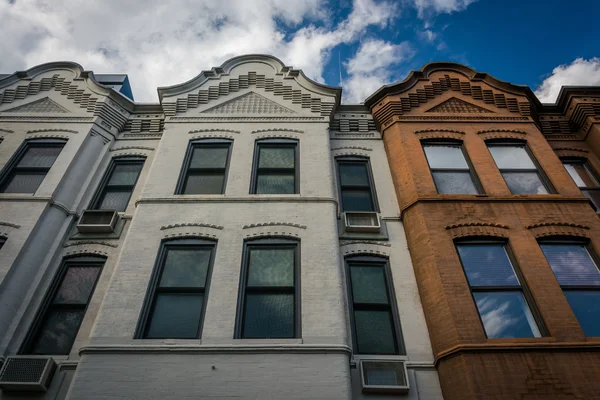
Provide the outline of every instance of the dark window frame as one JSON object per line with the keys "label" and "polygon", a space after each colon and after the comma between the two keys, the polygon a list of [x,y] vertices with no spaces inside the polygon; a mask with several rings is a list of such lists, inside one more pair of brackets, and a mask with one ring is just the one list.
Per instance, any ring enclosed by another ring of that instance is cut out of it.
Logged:
{"label": "dark window frame", "polygon": [[[4,167],[0,173],[0,193],[4,193],[9,184],[12,182],[12,178],[19,172],[26,174],[36,174],[45,173],[44,177],[40,183],[40,184],[33,193],[21,193],[35,195],[35,194],[47,176],[56,161],[62,152],[68,141],[67,139],[26,139],[23,142]],[[17,167],[29,149],[36,147],[60,147],[61,150],[52,164],[48,167]]]}
{"label": "dark window frame", "polygon": [[591,179],[597,182],[597,186],[580,186],[573,180],[580,190],[585,197],[588,197],[590,203],[596,212],[600,214],[600,201],[597,205],[592,198],[588,196],[585,196],[586,192],[595,192],[600,197],[600,177],[592,166],[587,158],[581,157],[561,157],[560,159],[566,171],[572,179],[573,179],[569,172],[566,169],[565,164],[578,164],[582,165],[585,170],[588,174]]}
{"label": "dark window frame", "polygon": [[[100,256],[83,254],[79,255],[64,257],[47,290],[24,339],[19,349],[18,354],[23,355],[69,355],[67,354],[46,354],[32,353],[33,347],[42,332],[42,328],[49,312],[52,308],[63,309],[76,308],[83,311],[83,316],[75,334],[69,353],[72,349],[90,304],[93,298],[97,284],[102,274],[107,258]],[[100,269],[90,293],[87,303],[83,307],[80,305],[67,305],[63,306],[51,304],[59,289],[66,275],[69,268],[72,264],[78,267],[86,266],[89,267],[99,267]]]}
{"label": "dark window frame", "polygon": [[[242,265],[240,275],[234,335],[234,339],[248,339],[252,340],[275,339],[297,339],[302,337],[301,302],[301,281],[300,277],[301,265],[301,243],[300,239],[294,239],[287,237],[272,236],[272,237],[261,238],[244,241],[242,260]],[[293,291],[294,298],[294,337],[244,338],[243,334],[244,330],[246,297],[246,293],[282,293],[288,294]],[[251,247],[266,248],[294,248],[294,286],[291,290],[287,287],[252,287],[249,292],[247,286],[250,258],[249,257]]]}
{"label": "dark window frame", "polygon": [[8,238],[4,236],[0,236],[0,251],[3,248],[6,243],[6,242],[8,239]]}
{"label": "dark window frame", "polygon": [[[345,210],[343,206],[343,200],[342,193],[343,189],[341,182],[340,168],[339,167],[340,163],[354,164],[359,163],[365,163],[369,183],[369,187],[372,201],[373,211],[371,212],[380,212],[375,184],[371,164],[370,158],[363,156],[338,156],[334,158],[336,170],[337,186],[338,191],[339,207],[342,212],[348,211],[353,212],[349,210]],[[351,190],[357,188],[363,191],[366,186],[349,185],[347,188]]]}
{"label": "dark window frame", "polygon": [[[345,265],[346,282],[350,320],[354,353],[357,354],[368,354],[358,352],[357,334],[355,320],[354,316],[355,306],[352,289],[351,273],[350,271],[352,263],[358,263],[363,265],[370,264],[379,266],[383,265],[388,301],[390,303],[387,308],[382,305],[377,305],[373,306],[369,304],[360,305],[358,310],[378,310],[389,311],[391,314],[394,339],[395,353],[392,355],[406,355],[406,349],[404,341],[399,313],[391,271],[389,260],[387,257],[379,257],[359,254],[345,257],[344,261]],[[391,355],[388,353],[367,353],[370,355]]]}
{"label": "dark window frame", "polygon": [[[421,146],[429,168],[430,174],[439,195],[440,194],[471,195],[486,194],[467,152],[463,142],[454,140],[443,141],[441,140],[421,140]],[[467,169],[453,168],[432,168],[426,153],[425,150],[425,146],[454,146],[459,147],[467,165]],[[461,173],[468,172],[475,187],[477,193],[473,194],[465,193],[440,193],[439,189],[432,173],[437,172],[454,172]]]}
{"label": "dark window frame", "polygon": [[[541,337],[549,337],[550,333],[535,301],[532,293],[518,264],[515,256],[509,244],[508,240],[497,238],[467,238],[454,241],[455,250],[462,269],[466,284],[469,288],[473,302],[476,311],[486,338],[490,339],[487,334],[481,315],[478,308],[474,293],[493,292],[521,292],[528,308],[532,315]],[[502,246],[505,252],[520,286],[472,286],[469,282],[467,273],[458,249],[458,245],[498,245]],[[494,340],[499,338],[490,338]]]}
{"label": "dark window frame", "polygon": [[[125,211],[117,211],[122,213],[126,212],[130,201],[137,184],[145,166],[146,157],[140,156],[121,156],[112,158],[108,167],[102,178],[90,203],[89,209],[96,210],[100,210],[100,205],[108,188],[114,188],[125,193],[127,188],[131,187],[130,194]],[[108,183],[115,169],[119,165],[134,164],[138,164],[141,163],[141,168],[134,184],[132,185],[115,185],[109,186]]]}
{"label": "dark window frame", "polygon": [[[188,177],[191,173],[198,174],[205,172],[223,173],[223,181],[220,193],[213,193],[216,194],[225,194],[233,146],[233,140],[229,139],[224,139],[209,138],[205,139],[198,139],[190,140],[186,152],[180,171],[179,177],[174,195],[184,195],[184,192]],[[222,148],[227,147],[228,151],[225,168],[192,168],[190,167],[195,148]],[[208,194],[188,194],[191,195],[210,195]]]}
{"label": "dark window frame", "polygon": [[[557,192],[553,185],[531,150],[527,141],[517,141],[513,140],[509,141],[505,140],[496,140],[492,139],[485,142],[491,157],[504,180],[507,187],[510,190],[502,172],[515,173],[530,173],[535,172],[538,176],[543,185],[549,194],[556,194]],[[534,165],[536,169],[525,169],[503,168],[499,167],[490,150],[490,147],[523,147],[531,161]],[[531,193],[527,194],[513,194],[516,195],[547,195],[545,194],[536,194]]]}
{"label": "dark window frame", "polygon": [[[283,169],[265,168],[258,168],[261,147],[270,147],[277,148],[281,145],[288,146],[294,146],[294,193],[284,194],[279,194],[281,195],[300,194],[300,144],[298,139],[291,139],[275,138],[273,139],[259,139],[255,140],[251,178],[250,194],[257,194],[258,178],[260,173],[259,169],[264,173],[275,172],[289,172],[290,168]],[[267,195],[276,195],[278,194],[265,194]]]}
{"label": "dark window frame", "polygon": [[[204,297],[195,340],[202,337],[203,326],[207,305],[212,277],[212,273],[218,244],[217,240],[209,240],[204,238],[188,237],[180,238],[162,240],[154,265],[152,273],[147,289],[135,332],[134,339],[153,340],[161,340],[161,338],[148,338],[146,337],[150,324],[158,293],[191,293],[202,294]],[[158,287],[165,265],[166,258],[169,247],[190,248],[196,248],[200,247],[211,248],[211,256],[209,262],[204,288],[173,288],[167,289]],[[189,338],[180,338],[170,337],[165,339],[191,339]]]}

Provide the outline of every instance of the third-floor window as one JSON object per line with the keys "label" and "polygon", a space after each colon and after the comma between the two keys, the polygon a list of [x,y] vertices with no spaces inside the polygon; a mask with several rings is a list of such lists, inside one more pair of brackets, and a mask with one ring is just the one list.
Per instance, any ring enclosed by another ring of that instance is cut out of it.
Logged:
{"label": "third-floor window", "polygon": [[176,194],[224,194],[231,146],[231,141],[209,139],[205,140],[191,142],[186,155],[183,169],[176,192]]}
{"label": "third-floor window", "polygon": [[541,173],[532,156],[524,143],[489,143],[488,147],[493,158],[512,194],[547,194],[551,191],[549,183]]}
{"label": "third-floor window", "polygon": [[92,209],[101,210],[115,210],[119,212],[125,212],[145,161],[145,158],[133,157],[114,158],[101,184],[101,188],[96,195],[92,203]]}
{"label": "third-floor window", "polygon": [[478,194],[480,191],[477,186],[475,177],[468,162],[462,145],[458,143],[424,143],[423,147],[438,193],[443,194]]}
{"label": "third-floor window", "polygon": [[579,159],[564,159],[563,164],[569,174],[585,196],[591,200],[593,206],[597,212],[600,212],[600,184],[596,174],[594,173],[585,160]]}
{"label": "third-floor window", "polygon": [[342,211],[377,211],[377,205],[372,176],[368,158],[338,158],[337,161],[339,187],[339,191],[341,200]]}
{"label": "third-floor window", "polygon": [[273,139],[267,140],[259,140],[256,144],[251,193],[256,194],[295,194],[299,193],[299,185],[297,160],[298,144],[297,140]]}

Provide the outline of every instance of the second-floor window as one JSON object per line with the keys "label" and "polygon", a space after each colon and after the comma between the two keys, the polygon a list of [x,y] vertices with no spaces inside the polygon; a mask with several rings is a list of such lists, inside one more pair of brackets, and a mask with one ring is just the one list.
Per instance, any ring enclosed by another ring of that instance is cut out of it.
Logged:
{"label": "second-floor window", "polygon": [[101,210],[115,210],[119,212],[125,212],[134,189],[144,164],[145,158],[117,158],[113,160],[101,183],[100,189],[92,202],[92,209]]}
{"label": "second-floor window", "polygon": [[253,241],[246,243],[239,298],[237,333],[236,338],[295,338],[300,336],[300,325],[298,308],[300,300],[298,287],[299,275],[299,255],[298,242],[291,240],[273,238]]}
{"label": "second-floor window", "polygon": [[457,143],[424,143],[423,147],[438,193],[443,194],[476,194],[480,192],[477,188],[473,174],[465,156],[464,150],[462,145]]}
{"label": "second-floor window", "polygon": [[549,182],[544,182],[544,178],[525,144],[521,143],[490,143],[488,146],[494,160],[512,194],[549,194],[550,188]]}
{"label": "second-floor window", "polygon": [[176,193],[179,194],[221,194],[225,193],[225,186],[231,146],[232,141],[207,139],[191,142],[184,163],[184,167]]}
{"label": "second-floor window", "polygon": [[595,174],[586,162],[585,160],[577,159],[564,159],[563,164],[566,170],[585,196],[589,198],[593,206],[597,212],[600,212],[600,182]]}
{"label": "second-floor window", "polygon": [[339,189],[341,200],[342,211],[377,211],[377,205],[372,176],[368,159],[364,158],[338,158],[337,162]]}
{"label": "second-floor window", "polygon": [[594,259],[591,255],[591,251],[585,243],[547,242],[542,242],[540,246],[564,293],[586,336],[600,336],[600,272]]}
{"label": "second-floor window", "polygon": [[292,194],[299,193],[298,170],[297,160],[298,144],[297,140],[273,139],[274,140],[259,140],[256,144],[253,174],[254,175],[250,193],[259,194]]}
{"label": "second-floor window", "polygon": [[488,338],[516,338],[539,337],[541,333],[524,294],[524,289],[509,258],[504,243],[462,243],[456,245],[457,250],[482,322]]}
{"label": "second-floor window", "polygon": [[348,279],[350,306],[355,352],[359,354],[400,354],[402,346],[399,337],[399,326],[394,306],[395,297],[389,284],[390,280],[387,259],[372,257],[353,257],[346,259]]}
{"label": "second-floor window", "polygon": [[44,179],[65,145],[66,140],[51,139],[46,140],[27,140],[24,144],[5,168],[0,187],[0,192],[5,193],[15,193],[34,194]]}
{"label": "second-floor window", "polygon": [[26,354],[47,355],[69,355],[78,332],[105,261],[103,258],[93,257],[76,257],[65,260],[46,299],[41,313],[31,332],[22,352]]}

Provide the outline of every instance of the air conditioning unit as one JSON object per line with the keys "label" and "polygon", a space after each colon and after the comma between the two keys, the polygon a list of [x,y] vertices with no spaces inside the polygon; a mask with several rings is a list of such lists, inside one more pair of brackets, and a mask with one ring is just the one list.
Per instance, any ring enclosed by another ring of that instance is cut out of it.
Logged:
{"label": "air conditioning unit", "polygon": [[57,366],[55,362],[51,357],[29,356],[8,356],[0,373],[0,390],[5,391],[22,392],[27,391],[44,392],[48,389]]}
{"label": "air conditioning unit", "polygon": [[381,226],[378,214],[375,212],[345,212],[345,230],[352,232],[379,232],[381,227]]}
{"label": "air conditioning unit", "polygon": [[360,373],[361,377],[362,391],[366,393],[405,393],[409,391],[409,383],[407,370],[405,361],[391,360],[360,360]]}
{"label": "air conditioning unit", "polygon": [[113,210],[84,210],[77,226],[77,230],[81,233],[113,233],[119,218],[118,212]]}

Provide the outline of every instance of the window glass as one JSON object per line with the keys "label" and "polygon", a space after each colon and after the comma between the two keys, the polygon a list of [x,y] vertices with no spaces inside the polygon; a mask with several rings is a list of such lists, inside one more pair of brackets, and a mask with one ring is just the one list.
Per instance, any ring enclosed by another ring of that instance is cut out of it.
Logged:
{"label": "window glass", "polygon": [[436,171],[432,173],[438,193],[443,194],[477,194],[478,192],[469,171],[463,172]]}
{"label": "window glass", "polygon": [[431,169],[439,168],[462,169],[469,169],[468,165],[466,161],[460,145],[424,145],[423,147],[429,164]]}
{"label": "window glass", "polygon": [[363,354],[397,354],[395,342],[392,318],[390,311],[364,310],[354,310],[354,317],[356,330],[358,353]]}
{"label": "window glass", "polygon": [[226,173],[231,143],[216,143],[200,141],[191,143],[186,158],[186,164],[175,194],[223,194],[225,189]]}
{"label": "window glass", "polygon": [[575,182],[579,187],[594,187],[598,186],[598,183],[592,174],[583,162],[577,163],[564,163],[565,168]]}
{"label": "window glass", "polygon": [[246,302],[245,317],[243,335],[246,338],[294,338],[294,294],[269,294],[249,293],[246,297]]}
{"label": "window glass", "polygon": [[571,244],[542,244],[541,247],[560,285],[596,285],[600,286],[600,272],[588,253],[585,245]]}
{"label": "window glass", "polygon": [[476,292],[473,294],[488,338],[516,338],[539,337],[540,333],[537,327],[525,300],[521,292],[516,291],[514,292]]}
{"label": "window glass", "polygon": [[294,249],[250,249],[250,260],[248,276],[248,286],[293,286],[294,282]]}
{"label": "window glass", "polygon": [[499,169],[536,169],[535,165],[532,161],[524,146],[507,146],[502,145],[498,146],[490,146],[489,149]]}
{"label": "window glass", "polygon": [[139,158],[129,159],[123,158],[113,159],[109,172],[109,175],[105,182],[95,203],[93,209],[108,210],[115,210],[119,212],[125,212],[139,176],[144,164],[144,159]]}
{"label": "window glass", "polygon": [[224,181],[224,176],[218,173],[214,174],[204,173],[200,175],[192,174],[188,176],[183,194],[221,194]]}
{"label": "window glass", "polygon": [[295,194],[295,176],[291,174],[267,173],[269,174],[260,174],[257,178],[257,183],[256,194]]}
{"label": "window glass", "polygon": [[212,250],[208,248],[172,248],[167,250],[167,254],[163,271],[159,285],[162,287],[197,287],[202,288],[205,286]]}
{"label": "window glass", "polygon": [[343,186],[370,186],[367,169],[367,163],[340,163],[339,166],[340,181]]}
{"label": "window glass", "polygon": [[353,297],[355,303],[377,303],[388,304],[388,299],[385,281],[385,272],[383,266],[369,266],[354,265],[350,266]]}
{"label": "window glass", "polygon": [[204,298],[202,294],[166,293],[160,293],[157,297],[146,338],[178,338],[182,339],[186,338],[191,339],[198,337],[198,330]]}
{"label": "window glass", "polygon": [[337,161],[338,173],[338,177],[340,185],[340,191],[341,203],[343,211],[375,211],[376,207],[373,187],[369,175],[369,165],[367,160],[359,160],[355,161],[347,159],[340,159]]}
{"label": "window glass", "polygon": [[41,327],[38,339],[34,343],[31,353],[42,355],[65,355],[69,354],[85,312],[81,310],[75,310],[71,311],[65,310],[51,310],[48,313]]}
{"label": "window glass", "polygon": [[294,168],[295,164],[295,147],[274,147],[260,146],[259,164],[259,168]]}
{"label": "window glass", "polygon": [[46,147],[30,146],[27,150],[20,162],[18,163],[18,167],[23,167],[50,168],[60,153],[63,147]]}
{"label": "window glass", "polygon": [[143,165],[142,163],[137,163],[135,164],[119,164],[115,165],[114,169],[108,182],[108,185],[126,185],[130,186],[135,185]]}
{"label": "window glass", "polygon": [[8,178],[9,182],[3,191],[5,193],[34,193],[38,188],[46,176],[46,172],[18,172],[13,174]]}
{"label": "window glass", "polygon": [[565,290],[564,293],[586,336],[600,336],[600,291],[584,290]]}
{"label": "window glass", "polygon": [[131,196],[131,192],[127,191],[116,191],[106,190],[103,195],[97,208],[101,210],[115,210],[121,212],[125,211],[129,202]]}
{"label": "window glass", "polygon": [[373,211],[374,209],[370,191],[358,190],[343,190],[342,195],[342,201],[344,210],[349,211]]}
{"label": "window glass", "polygon": [[520,286],[509,259],[503,246],[499,245],[459,245],[457,248],[470,285],[473,286]]}
{"label": "window glass", "polygon": [[225,147],[207,146],[205,147],[195,147],[193,150],[193,154],[190,165],[190,168],[225,168],[227,163],[229,148],[229,146]]}
{"label": "window glass", "polygon": [[512,194],[548,194],[548,191],[541,180],[537,172],[503,172],[502,174]]}
{"label": "window glass", "polygon": [[54,304],[86,304],[89,300],[100,271],[100,267],[69,267],[53,301]]}

